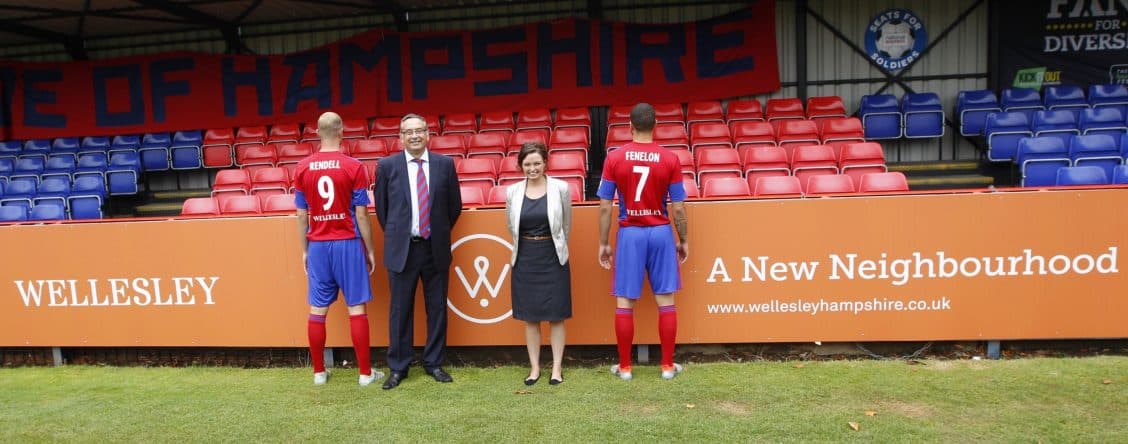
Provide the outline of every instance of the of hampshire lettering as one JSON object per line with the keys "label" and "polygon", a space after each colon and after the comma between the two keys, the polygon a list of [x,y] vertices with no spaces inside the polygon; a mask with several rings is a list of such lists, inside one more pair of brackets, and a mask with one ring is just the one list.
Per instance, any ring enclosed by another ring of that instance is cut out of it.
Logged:
{"label": "of hampshire lettering", "polygon": [[[875,258],[864,258],[856,254],[829,254],[828,259],[830,266],[825,278],[830,281],[845,280],[885,280],[895,286],[902,286],[914,279],[930,279],[1027,276],[1106,274],[1118,274],[1118,247],[1111,246],[1106,253],[1044,256],[1027,249],[1015,256],[971,257],[953,257],[940,250],[929,256],[916,251],[904,258],[891,258],[886,252]],[[819,261],[773,261],[769,256],[747,257],[740,257],[741,282],[787,281],[814,280],[818,278]],[[717,256],[706,279],[706,283],[733,282],[729,263]]]}
{"label": "of hampshire lettering", "polygon": [[79,280],[75,279],[27,280],[17,280],[13,282],[25,307],[31,308],[78,307],[159,306],[216,305],[213,292],[220,277],[173,277],[167,280],[157,277],[94,279]]}

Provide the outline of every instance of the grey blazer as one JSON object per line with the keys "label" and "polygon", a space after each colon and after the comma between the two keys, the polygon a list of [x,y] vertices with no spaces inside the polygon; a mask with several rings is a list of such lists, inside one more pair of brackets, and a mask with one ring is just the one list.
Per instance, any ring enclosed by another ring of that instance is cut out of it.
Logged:
{"label": "grey blazer", "polygon": [[[572,219],[572,210],[570,190],[566,182],[561,180],[546,176],[547,182],[546,186],[547,208],[551,236],[561,265],[567,264],[569,258],[568,241]],[[506,191],[506,222],[513,240],[513,252],[511,258],[511,265],[515,264],[519,242],[519,233],[520,217],[527,180],[523,180],[509,186]]]}

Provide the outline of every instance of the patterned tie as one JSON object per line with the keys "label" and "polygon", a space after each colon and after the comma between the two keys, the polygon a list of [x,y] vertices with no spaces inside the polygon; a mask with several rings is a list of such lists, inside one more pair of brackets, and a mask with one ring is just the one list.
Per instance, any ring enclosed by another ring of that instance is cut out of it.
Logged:
{"label": "patterned tie", "polygon": [[418,164],[416,178],[417,195],[419,222],[419,236],[425,239],[429,239],[431,233],[430,220],[430,209],[429,192],[427,180],[423,165],[423,159],[419,158],[412,160]]}

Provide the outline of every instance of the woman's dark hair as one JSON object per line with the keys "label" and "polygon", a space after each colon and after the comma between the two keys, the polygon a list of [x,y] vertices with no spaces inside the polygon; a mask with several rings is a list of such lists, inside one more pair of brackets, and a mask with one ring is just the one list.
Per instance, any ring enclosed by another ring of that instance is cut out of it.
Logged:
{"label": "woman's dark hair", "polygon": [[523,165],[523,161],[529,154],[536,153],[540,154],[546,164],[548,160],[548,153],[547,148],[544,143],[538,142],[527,142],[522,145],[517,158],[518,166]]}

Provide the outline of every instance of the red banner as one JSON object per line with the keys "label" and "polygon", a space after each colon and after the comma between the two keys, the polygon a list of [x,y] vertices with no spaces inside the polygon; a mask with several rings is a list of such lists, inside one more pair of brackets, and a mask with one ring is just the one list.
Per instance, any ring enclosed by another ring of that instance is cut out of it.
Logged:
{"label": "red banner", "polygon": [[402,33],[374,30],[313,50],[281,56],[255,56],[176,53],[105,60],[46,64],[0,63],[0,121],[5,126],[0,138],[21,139],[135,133],[314,121],[318,113],[331,109],[349,118],[401,115],[408,112],[435,114],[535,108],[694,101],[757,94],[776,90],[780,87],[776,53],[774,0],[761,0],[733,14],[698,22],[659,25],[570,19],[489,30],[424,33]]}

